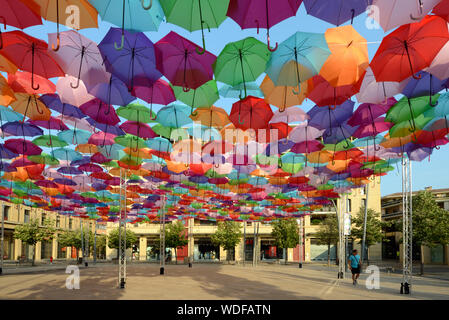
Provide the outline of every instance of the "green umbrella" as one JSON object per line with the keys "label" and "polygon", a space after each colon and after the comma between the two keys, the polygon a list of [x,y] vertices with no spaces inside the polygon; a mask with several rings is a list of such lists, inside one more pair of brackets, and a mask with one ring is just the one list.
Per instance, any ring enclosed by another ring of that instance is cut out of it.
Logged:
{"label": "green umbrella", "polygon": [[185,92],[182,87],[178,86],[172,86],[176,99],[183,102],[188,105],[192,107],[191,115],[196,116],[196,113],[192,112],[194,108],[202,108],[211,107],[219,98],[218,90],[217,85],[215,80],[211,80],[196,89]]}
{"label": "green umbrella", "polygon": [[155,122],[156,114],[145,106],[137,103],[133,103],[126,106],[119,107],[116,112],[119,116],[124,118],[130,121],[145,123],[150,123]]}
{"label": "green umbrella", "polygon": [[266,45],[253,37],[247,37],[245,39],[227,44],[217,58],[213,66],[215,77],[216,80],[234,86],[243,83],[245,96],[247,96],[246,86],[246,82],[251,81],[255,81],[265,70],[267,62],[270,57],[270,53]]}
{"label": "green umbrella", "polygon": [[423,129],[430,121],[434,119],[433,113],[433,109],[426,112],[408,120],[400,122],[394,125],[389,131],[390,136],[391,138],[404,137],[410,135],[410,133],[418,131]]}
{"label": "green umbrella", "polygon": [[226,15],[230,0],[164,0],[160,3],[165,14],[167,21],[182,27],[191,32],[197,30],[201,30],[202,34],[203,47],[202,51],[197,50],[197,54],[202,54],[205,52],[205,48],[204,25],[206,25],[209,30],[212,28],[218,28],[221,23],[228,17]]}
{"label": "green umbrella", "polygon": [[341,141],[336,144],[325,144],[323,150],[332,151],[334,152],[339,151],[345,151],[354,148],[354,146],[350,140],[346,139]]}
{"label": "green umbrella", "polygon": [[137,149],[145,148],[146,146],[145,140],[139,137],[129,134],[127,134],[123,136],[118,136],[114,138],[114,141],[118,144],[127,147],[132,148],[137,151]]}
{"label": "green umbrella", "polygon": [[43,153],[40,155],[28,156],[28,159],[33,162],[40,164],[52,165],[56,165],[59,164],[59,160],[57,158],[47,154]]}
{"label": "green umbrella", "polygon": [[[431,109],[433,107],[429,105],[429,96],[424,96],[411,99],[404,97],[400,100],[391,108],[388,111],[385,118],[385,121],[390,122],[397,124],[401,122],[407,121],[411,120],[411,132],[416,131],[415,124],[415,119],[421,114]],[[436,94],[437,95],[432,96],[432,101],[437,101],[440,95]]]}
{"label": "green umbrella", "polygon": [[36,145],[38,146],[51,147],[64,147],[69,145],[64,141],[60,140],[57,136],[51,135],[43,135],[31,141]]}

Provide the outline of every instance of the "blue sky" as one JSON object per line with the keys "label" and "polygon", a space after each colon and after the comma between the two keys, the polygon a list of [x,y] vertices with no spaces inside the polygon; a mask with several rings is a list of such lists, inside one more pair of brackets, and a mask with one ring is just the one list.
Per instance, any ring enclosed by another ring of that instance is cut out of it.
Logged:
{"label": "blue sky", "polygon": [[[421,162],[413,162],[413,189],[418,190],[428,186],[435,188],[444,188],[449,186],[449,170],[445,167],[449,165],[449,147],[445,145],[431,155],[430,160],[426,159]],[[328,29],[335,26],[307,15],[303,5],[301,6],[296,16],[288,19],[270,29],[272,47],[276,42],[281,42],[297,31],[323,33]],[[266,43],[266,31],[262,28],[258,35],[255,29],[241,30],[237,24],[228,17],[218,29],[213,29],[209,32],[205,32],[207,50],[218,56],[221,51],[227,43],[240,40],[251,35]],[[382,39],[385,35],[381,28],[367,28],[366,24],[367,14],[362,14],[354,19],[353,25],[360,34],[367,39],[370,59],[373,57]],[[155,43],[171,31],[174,31],[200,45],[201,45],[201,31],[189,32],[175,25],[168,23],[162,23],[158,32],[147,32],[148,37]],[[400,169],[393,171],[386,176],[382,177],[381,190],[382,195],[401,191],[401,173]],[[43,26],[37,26],[26,29],[27,33],[38,38],[48,41],[47,34],[56,32],[56,24],[45,21]],[[81,30],[80,33],[99,43],[112,25],[100,20],[99,29],[89,29]],[[214,104],[229,111],[235,100],[231,99],[221,99]],[[306,111],[313,107],[313,103],[306,101],[301,107]],[[262,82],[263,76],[258,79],[258,83]],[[61,31],[66,29],[61,25]]]}

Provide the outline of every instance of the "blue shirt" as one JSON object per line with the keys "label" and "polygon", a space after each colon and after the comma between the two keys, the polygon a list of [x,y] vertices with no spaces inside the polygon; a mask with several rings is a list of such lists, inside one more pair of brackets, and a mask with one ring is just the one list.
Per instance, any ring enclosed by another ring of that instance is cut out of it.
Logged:
{"label": "blue shirt", "polygon": [[360,257],[357,253],[357,255],[351,255],[349,259],[351,263],[351,267],[354,268],[358,268],[359,266],[360,261]]}

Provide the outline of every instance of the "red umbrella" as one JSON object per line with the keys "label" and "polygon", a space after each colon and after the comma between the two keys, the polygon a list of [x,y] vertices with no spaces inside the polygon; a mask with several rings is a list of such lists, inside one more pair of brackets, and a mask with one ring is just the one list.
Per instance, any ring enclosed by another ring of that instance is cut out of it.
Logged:
{"label": "red umbrella", "polygon": [[449,38],[448,26],[446,21],[440,17],[436,16],[427,16],[420,22],[407,24],[400,27],[385,37],[379,47],[371,63],[371,68],[375,77],[377,82],[389,81],[400,82],[411,76],[418,79],[414,74],[429,66],[445,44],[448,42]]}
{"label": "red umbrella", "polygon": [[247,96],[246,98],[237,102],[233,104],[229,118],[236,128],[244,130],[251,128],[254,129],[260,129],[267,128],[269,122],[273,115],[272,111],[269,104],[263,99],[252,96]]}
{"label": "red umbrella", "polygon": [[21,69],[25,71],[31,72],[31,88],[36,91],[40,88],[39,84],[35,85],[34,80],[34,75],[36,74],[48,79],[55,77],[64,77],[65,73],[53,58],[48,53],[48,44],[41,40],[30,36],[21,31],[12,31],[4,34],[3,37],[4,47],[0,53]]}
{"label": "red umbrella", "polygon": [[118,127],[127,133],[140,137],[145,139],[154,138],[158,136],[152,129],[151,127],[144,123],[132,121],[127,121]]}
{"label": "red umbrella", "polygon": [[363,81],[364,75],[360,77],[359,81],[353,84],[344,86],[334,87],[326,80],[320,75],[316,75],[307,81],[307,90],[306,97],[313,101],[316,105],[321,107],[328,106],[336,106],[340,105],[347,100],[352,96],[360,91],[360,88]]}
{"label": "red umbrella", "polygon": [[[42,20],[39,14],[40,10],[39,5],[31,1],[27,1],[26,0],[27,4],[20,0],[0,0],[0,6],[1,10],[0,23],[4,25],[4,29],[6,30],[6,25],[8,25],[22,29],[32,26],[42,24]],[[3,40],[0,27],[0,49],[4,48],[3,47]]]}
{"label": "red umbrella", "polygon": [[31,142],[27,140],[23,139],[10,139],[5,142],[4,146],[9,150],[17,154],[30,155],[40,155],[42,151],[42,149]]}
{"label": "red umbrella", "polygon": [[56,91],[56,85],[49,80],[43,77],[36,75],[34,77],[34,81],[40,89],[34,90],[31,86],[31,80],[32,74],[28,72],[17,72],[14,74],[8,74],[8,83],[10,87],[13,91],[21,93],[36,94],[54,94]]}
{"label": "red umbrella", "polygon": [[449,1],[447,0],[442,0],[439,4],[435,6],[432,12],[436,15],[441,17],[449,21]]}
{"label": "red umbrella", "polygon": [[155,44],[155,49],[157,65],[157,69],[175,86],[182,86],[186,93],[190,89],[195,89],[208,81],[213,79],[213,73],[212,64],[216,61],[216,56],[206,50],[204,54],[198,54],[202,48],[174,32],[171,32]]}

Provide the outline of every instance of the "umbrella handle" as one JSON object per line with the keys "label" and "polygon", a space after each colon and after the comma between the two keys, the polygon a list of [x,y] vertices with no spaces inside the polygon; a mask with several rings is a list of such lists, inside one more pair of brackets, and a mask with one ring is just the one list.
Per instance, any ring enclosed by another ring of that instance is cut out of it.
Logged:
{"label": "umbrella handle", "polygon": [[345,143],[347,143],[342,147],[345,149],[349,149],[350,147],[349,143],[348,143],[347,139],[345,139]]}
{"label": "umbrella handle", "polygon": [[436,107],[438,105],[438,101],[435,101],[435,104],[432,103],[432,96],[429,96],[429,105],[432,107]]}
{"label": "umbrella handle", "polygon": [[121,39],[121,43],[120,48],[115,41],[114,46],[114,47],[117,51],[121,51],[124,47],[124,38],[125,38],[124,34],[122,34]]}
{"label": "umbrella handle", "polygon": [[191,111],[191,116],[195,116],[194,117],[198,115],[198,112],[195,110],[194,109],[192,106]]}
{"label": "umbrella handle", "polygon": [[353,20],[355,15],[355,9],[351,9],[351,14],[352,12],[351,19],[351,26],[353,24]]}
{"label": "umbrella handle", "polygon": [[55,47],[53,43],[52,45],[52,49],[55,53],[56,52],[60,49],[60,35],[58,32],[57,36],[56,47]]}
{"label": "umbrella handle", "polygon": [[182,88],[184,93],[185,92],[186,93],[190,91],[190,88],[184,87],[184,85]]}
{"label": "umbrella handle", "polygon": [[150,0],[150,3],[147,7],[145,4],[145,0],[141,0],[141,4],[143,9],[146,10],[150,10],[152,8],[153,0]]}
{"label": "umbrella handle", "polygon": [[243,122],[241,121],[240,114],[239,115],[238,123],[242,125],[246,123],[245,122],[243,119]]}
{"label": "umbrella handle", "polygon": [[[32,73],[31,81],[31,85],[32,89],[36,91],[39,90],[40,86],[41,85],[37,84],[36,85],[35,87],[34,78],[34,73]],[[39,108],[38,111],[41,115],[42,113],[39,112]]]}
{"label": "umbrella handle", "polygon": [[[216,168],[219,168],[220,166],[220,164],[218,163],[216,164],[214,164],[215,169]],[[215,172],[215,171],[214,170],[214,172]]]}
{"label": "umbrella handle", "polygon": [[267,47],[270,52],[274,52],[275,51],[278,49],[278,42],[276,42],[276,44],[274,48],[271,48],[270,45],[270,37],[271,36],[267,35]]}
{"label": "umbrella handle", "polygon": [[300,94],[300,90],[296,91],[295,89],[292,89],[292,93],[295,95],[299,95]]}
{"label": "umbrella handle", "polygon": [[286,108],[284,107],[280,108],[279,109],[279,113],[282,113],[286,111]]}

